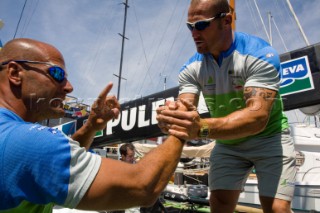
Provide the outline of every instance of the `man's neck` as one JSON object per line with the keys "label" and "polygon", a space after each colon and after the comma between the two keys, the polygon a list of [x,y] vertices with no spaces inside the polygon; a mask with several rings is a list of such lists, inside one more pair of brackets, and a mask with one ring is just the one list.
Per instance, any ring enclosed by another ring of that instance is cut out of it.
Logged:
{"label": "man's neck", "polygon": [[222,45],[216,50],[211,51],[211,54],[217,63],[219,60],[219,56],[220,58],[221,53],[226,51],[230,48],[233,43],[234,39],[234,33],[232,32],[230,33],[226,33],[225,36],[221,37],[223,38],[220,42]]}

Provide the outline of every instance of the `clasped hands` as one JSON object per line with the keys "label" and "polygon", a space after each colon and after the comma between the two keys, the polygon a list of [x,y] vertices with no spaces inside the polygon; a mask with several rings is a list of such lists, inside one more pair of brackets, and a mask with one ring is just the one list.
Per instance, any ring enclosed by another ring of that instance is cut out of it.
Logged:
{"label": "clasped hands", "polygon": [[186,99],[180,99],[176,101],[167,101],[164,106],[160,106],[157,110],[157,115],[158,125],[162,132],[166,134],[172,135],[181,139],[186,140],[190,140],[198,138],[200,127],[201,129],[201,119],[199,115],[195,106]]}
{"label": "clasped hands", "polygon": [[[159,107],[157,110],[157,115],[158,125],[162,132],[166,134],[169,134],[184,140],[190,140],[198,138],[200,127],[201,129],[201,120],[196,107],[186,99],[180,99],[176,101],[167,101],[164,106]],[[88,120],[85,124],[92,129],[97,131],[101,130],[105,128],[108,121],[112,119],[118,118],[120,111],[120,105],[118,101],[115,96],[107,96],[110,91],[111,91],[113,84],[109,83],[105,88],[99,95],[95,102],[93,103]]]}

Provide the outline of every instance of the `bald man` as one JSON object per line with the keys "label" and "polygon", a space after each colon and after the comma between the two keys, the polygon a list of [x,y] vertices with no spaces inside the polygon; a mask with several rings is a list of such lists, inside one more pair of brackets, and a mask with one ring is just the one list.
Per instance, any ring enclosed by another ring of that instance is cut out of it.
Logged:
{"label": "bald man", "polygon": [[53,205],[57,204],[65,207],[89,210],[125,209],[135,206],[150,206],[155,202],[172,175],[180,157],[184,141],[172,136],[168,138],[167,142],[155,149],[136,164],[128,164],[123,162],[94,155],[86,151],[90,146],[96,131],[104,129],[108,121],[118,117],[120,106],[115,96],[107,96],[112,87],[111,82],[102,91],[93,105],[87,122],[70,138],[58,130],[40,125],[36,123],[45,119],[58,118],[64,115],[62,103],[68,93],[72,92],[73,88],[67,77],[64,59],[61,53],[53,46],[36,40],[22,38],[9,41],[0,52],[0,153],[0,212],[52,212]]}
{"label": "bald man", "polygon": [[[283,112],[283,103],[279,93],[281,67],[278,53],[265,41],[260,38],[245,33],[232,31],[232,17],[228,0],[191,0],[188,11],[187,26],[193,39],[197,52],[184,64],[179,73],[179,99],[188,99],[195,106],[189,107],[190,112],[170,111],[162,110],[158,117],[158,121],[163,131],[188,140],[199,138],[216,140],[216,144],[210,155],[209,187],[210,191],[210,205],[212,213],[233,213],[248,176],[254,167],[257,175],[260,201],[264,212],[291,213],[291,202],[294,195],[296,170],[294,145],[286,115]],[[210,114],[210,118],[200,119],[197,112],[190,110],[197,107],[200,93],[202,93]],[[185,129],[189,129],[188,134],[184,135]]]}

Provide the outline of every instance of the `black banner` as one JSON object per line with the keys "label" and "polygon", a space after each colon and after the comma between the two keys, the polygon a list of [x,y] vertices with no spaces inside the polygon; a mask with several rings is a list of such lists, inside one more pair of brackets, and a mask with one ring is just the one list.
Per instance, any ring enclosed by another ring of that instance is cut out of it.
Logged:
{"label": "black banner", "polygon": [[[166,99],[174,100],[178,95],[178,86],[170,89],[138,99],[121,104],[121,112],[119,119],[108,122],[107,128],[97,135],[93,143],[92,147],[102,147],[111,144],[129,142],[161,136],[163,135],[157,126],[156,115],[156,110],[159,105],[163,105]],[[280,55],[281,62],[291,61],[290,60],[307,56],[307,61],[308,61],[312,76],[314,88],[297,93],[282,96],[285,110],[288,110],[320,104],[320,43],[290,52]],[[299,68],[294,65],[293,68],[288,68],[288,74],[293,74],[299,71]],[[85,117],[77,119],[77,129],[81,126],[86,118]],[[207,117],[209,113],[203,113],[201,117]]]}

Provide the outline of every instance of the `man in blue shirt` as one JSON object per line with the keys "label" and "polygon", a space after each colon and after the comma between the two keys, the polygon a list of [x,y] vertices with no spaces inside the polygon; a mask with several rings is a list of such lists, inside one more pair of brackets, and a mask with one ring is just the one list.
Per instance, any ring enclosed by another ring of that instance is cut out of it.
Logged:
{"label": "man in blue shirt", "polygon": [[98,155],[87,152],[97,131],[105,129],[108,121],[118,117],[120,106],[115,96],[107,96],[112,87],[111,82],[102,91],[93,105],[87,122],[70,138],[58,130],[37,124],[41,120],[64,117],[63,101],[68,93],[72,92],[73,88],[67,77],[64,59],[61,53],[52,45],[31,39],[21,38],[12,40],[5,44],[0,52],[0,179],[0,212],[31,213],[51,212],[54,204],[70,208],[76,208],[86,210],[124,209],[136,206],[149,206],[154,203],[168,182],[179,160],[184,141],[172,136],[166,143],[160,146],[136,164],[130,164],[107,158],[102,158]]}

